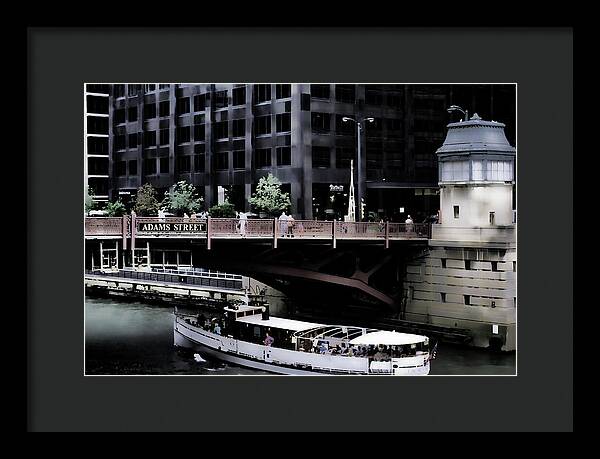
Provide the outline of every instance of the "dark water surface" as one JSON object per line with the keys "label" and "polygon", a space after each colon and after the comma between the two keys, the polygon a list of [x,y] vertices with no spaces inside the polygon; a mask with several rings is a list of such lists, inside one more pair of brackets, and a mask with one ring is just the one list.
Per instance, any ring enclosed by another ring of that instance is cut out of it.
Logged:
{"label": "dark water surface", "polygon": [[[261,371],[218,362],[196,363],[191,353],[177,351],[173,345],[173,315],[170,307],[122,301],[117,299],[105,299],[86,297],[86,374],[91,375],[272,375]],[[515,375],[515,352],[496,354],[485,350],[440,343],[438,347],[437,358],[431,362],[431,375]]]}

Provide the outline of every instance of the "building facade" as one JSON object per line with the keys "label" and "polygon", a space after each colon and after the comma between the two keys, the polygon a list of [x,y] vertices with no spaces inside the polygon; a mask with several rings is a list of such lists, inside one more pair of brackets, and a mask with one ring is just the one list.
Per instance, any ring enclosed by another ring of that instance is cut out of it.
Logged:
{"label": "building facade", "polygon": [[[115,84],[110,86],[108,114],[108,199],[129,201],[142,184],[149,183],[159,191],[159,196],[177,181],[184,180],[197,186],[207,208],[217,203],[223,188],[226,197],[239,210],[250,211],[248,200],[260,178],[272,172],[283,184],[283,189],[291,194],[291,212],[295,218],[340,219],[347,213],[350,177],[350,161],[354,160],[355,180],[365,204],[356,201],[356,214],[403,221],[409,213],[417,220],[436,213],[439,207],[438,166],[435,150],[443,142],[446,126],[452,119],[446,108],[453,103],[488,118],[503,121],[508,125],[507,136],[514,143],[515,109],[515,85],[386,85],[364,84]],[[356,123],[344,121],[344,116],[357,120],[372,118],[361,133],[361,155],[358,159]]]}
{"label": "building facade", "polygon": [[92,190],[95,201],[104,202],[109,200],[109,181],[110,174],[109,164],[110,160],[109,143],[109,96],[111,89],[111,85],[101,84],[84,84],[84,184]]}

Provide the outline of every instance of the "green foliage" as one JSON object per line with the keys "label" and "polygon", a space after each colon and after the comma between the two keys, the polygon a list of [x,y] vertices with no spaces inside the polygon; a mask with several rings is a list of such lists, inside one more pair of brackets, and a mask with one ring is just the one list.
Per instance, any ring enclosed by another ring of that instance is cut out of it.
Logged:
{"label": "green foliage", "polygon": [[214,206],[209,209],[209,215],[214,218],[236,218],[236,213],[234,205],[226,201],[224,203]]}
{"label": "green foliage", "polygon": [[267,177],[262,177],[259,181],[256,191],[252,197],[248,199],[249,203],[259,211],[265,212],[271,215],[275,215],[282,211],[289,209],[291,205],[289,194],[281,191],[281,182],[275,177],[269,173]]}
{"label": "green foliage", "polygon": [[86,214],[95,209],[97,204],[94,200],[95,195],[93,189],[88,186],[86,188],[85,201],[84,199],[85,205],[85,212]]}
{"label": "green foliage", "polygon": [[174,185],[165,193],[165,197],[160,206],[166,207],[167,210],[177,216],[183,216],[184,213],[190,214],[198,211],[201,207],[204,198],[198,196],[196,189],[192,184],[187,183],[184,181],[180,181]]}
{"label": "green foliage", "polygon": [[135,201],[134,210],[138,216],[156,216],[158,212],[159,207],[159,203],[157,197],[157,193],[155,189],[149,184],[144,184],[138,189]]}
{"label": "green foliage", "polygon": [[108,217],[118,217],[123,216],[126,212],[126,207],[122,202],[120,198],[115,202],[109,202],[104,209]]}

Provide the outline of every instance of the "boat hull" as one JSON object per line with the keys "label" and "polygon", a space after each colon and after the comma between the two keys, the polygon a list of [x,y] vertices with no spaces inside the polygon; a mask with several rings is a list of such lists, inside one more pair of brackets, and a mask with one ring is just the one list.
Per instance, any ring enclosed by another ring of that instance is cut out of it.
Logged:
{"label": "boat hull", "polygon": [[[295,368],[290,366],[284,366],[248,358],[225,351],[211,347],[205,344],[196,341],[189,337],[184,335],[176,328],[174,330],[174,342],[175,346],[194,350],[200,353],[204,357],[208,356],[214,359],[229,362],[241,366],[276,374],[288,375],[321,376],[349,375],[349,372],[339,372],[333,371]],[[420,376],[429,374],[429,361],[425,366],[396,370],[395,376]],[[364,376],[388,376],[391,374],[383,375],[378,375],[370,373],[350,373],[351,375]]]}

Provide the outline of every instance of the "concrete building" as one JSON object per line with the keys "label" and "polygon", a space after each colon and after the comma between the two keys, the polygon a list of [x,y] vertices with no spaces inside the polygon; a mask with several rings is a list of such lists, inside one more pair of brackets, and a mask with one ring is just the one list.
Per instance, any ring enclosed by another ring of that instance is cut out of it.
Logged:
{"label": "concrete building", "polygon": [[110,85],[102,84],[84,84],[84,184],[90,188],[94,195],[94,200],[100,202],[107,202],[109,197],[109,99]]}
{"label": "concrete building", "polygon": [[[445,108],[456,103],[515,126],[515,85],[384,85],[362,84],[110,84],[109,111],[109,171],[108,198],[128,201],[142,184],[150,183],[162,193],[178,180],[185,180],[197,186],[208,207],[217,203],[221,187],[238,210],[250,210],[247,201],[260,177],[271,173],[282,181],[284,190],[291,193],[292,213],[296,218],[340,219],[347,211],[350,176],[350,160],[354,159],[355,181],[361,188],[357,194],[365,200],[364,214],[404,221],[408,213],[418,220],[439,210],[438,168],[435,150],[444,138],[444,129],[450,118]],[[343,121],[344,116],[359,119],[371,116],[375,121],[366,124],[361,140],[361,159],[357,159],[357,130],[355,124]],[[360,216],[360,202],[356,201],[356,214]],[[507,133],[510,139],[514,132],[512,128]]]}
{"label": "concrete building", "polygon": [[441,215],[440,223],[433,226],[428,250],[419,258],[407,264],[406,272],[404,317],[408,319],[448,327],[468,329],[474,338],[472,345],[483,347],[490,346],[505,350],[514,350],[516,346],[516,224],[514,207],[515,163],[516,150],[509,143],[505,135],[503,122],[483,121],[476,113],[470,120],[449,124],[447,137],[438,151]]}

